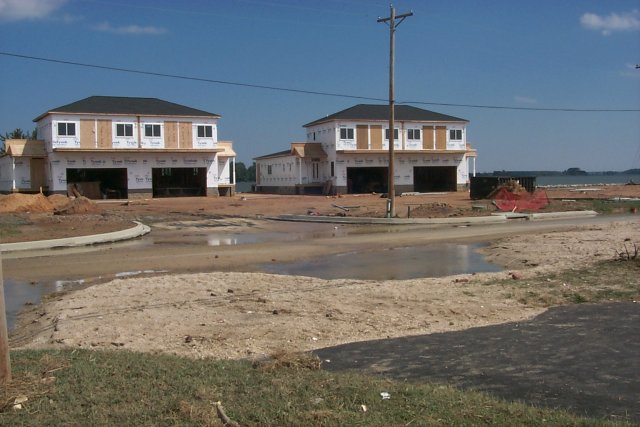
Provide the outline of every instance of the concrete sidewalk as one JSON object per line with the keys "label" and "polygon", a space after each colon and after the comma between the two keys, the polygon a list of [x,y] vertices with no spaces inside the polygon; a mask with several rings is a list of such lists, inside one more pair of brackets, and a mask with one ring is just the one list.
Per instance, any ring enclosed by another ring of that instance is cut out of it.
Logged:
{"label": "concrete sidewalk", "polygon": [[83,236],[56,239],[33,241],[0,244],[0,252],[6,253],[11,252],[47,249],[65,247],[74,247],[113,242],[131,239],[144,235],[150,232],[150,227],[134,220],[136,225],[131,228],[114,232]]}
{"label": "concrete sidewalk", "polygon": [[569,211],[565,212],[535,213],[534,214],[512,213],[496,213],[489,216],[467,217],[433,218],[385,218],[334,216],[300,215],[281,215],[273,217],[267,217],[267,219],[286,221],[311,222],[350,224],[405,225],[441,225],[446,224],[459,225],[503,223],[511,219],[541,220],[560,219],[582,218],[596,216],[598,212],[592,211]]}

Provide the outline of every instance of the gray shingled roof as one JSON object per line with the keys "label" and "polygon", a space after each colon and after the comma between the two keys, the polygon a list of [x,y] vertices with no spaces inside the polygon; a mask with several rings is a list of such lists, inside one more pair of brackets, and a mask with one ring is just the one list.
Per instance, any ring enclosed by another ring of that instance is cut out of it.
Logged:
{"label": "gray shingled roof", "polygon": [[179,116],[219,118],[219,115],[155,98],[120,97],[106,96],[92,96],[66,105],[64,105],[50,110],[35,118],[34,122],[38,121],[47,115],[53,113],[86,114],[136,115],[155,116]]}
{"label": "gray shingled roof", "polygon": [[[307,127],[326,122],[336,120],[371,121],[384,121],[389,119],[389,105],[359,104],[354,106],[308,123],[303,127]],[[467,120],[460,118],[422,109],[408,105],[395,105],[395,120],[402,121],[417,121],[440,122],[468,122]]]}

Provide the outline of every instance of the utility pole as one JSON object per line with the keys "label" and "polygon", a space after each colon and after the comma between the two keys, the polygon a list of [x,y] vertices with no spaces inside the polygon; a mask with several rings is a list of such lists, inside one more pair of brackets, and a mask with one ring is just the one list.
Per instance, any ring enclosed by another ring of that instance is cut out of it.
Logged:
{"label": "utility pole", "polygon": [[394,133],[395,98],[394,89],[395,42],[395,30],[397,26],[403,22],[405,18],[413,15],[413,11],[399,15],[396,15],[394,6],[390,4],[390,16],[386,18],[378,18],[377,23],[383,22],[388,24],[390,31],[390,49],[389,72],[389,155],[388,178],[388,200],[387,217],[391,218],[395,217],[395,203],[394,162],[394,146],[395,142]]}
{"label": "utility pole", "polygon": [[0,251],[0,384],[8,384],[11,380],[11,374],[10,359],[8,341],[8,333],[6,319],[3,278],[2,263],[2,257]]}

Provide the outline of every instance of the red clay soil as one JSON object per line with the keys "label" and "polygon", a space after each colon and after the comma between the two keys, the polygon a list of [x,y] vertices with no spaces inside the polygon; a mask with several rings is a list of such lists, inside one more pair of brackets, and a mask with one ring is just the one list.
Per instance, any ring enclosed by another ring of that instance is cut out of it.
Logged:
{"label": "red clay soil", "polygon": [[[387,200],[379,194],[328,196],[295,196],[242,193],[229,197],[203,197],[146,199],[111,201],[92,201],[83,197],[71,198],[60,195],[45,196],[41,194],[32,195],[20,194],[0,195],[0,243],[48,239],[111,232],[131,227],[134,219],[150,225],[162,221],[233,217],[256,218],[285,214],[367,217],[385,217]],[[467,191],[446,193],[431,193],[396,197],[396,217],[428,218],[489,215],[497,210],[491,200],[471,200]],[[640,198],[640,185],[613,185],[609,186],[577,188],[555,188],[546,190],[551,204],[541,212],[593,209],[592,199],[608,199],[616,197]]]}

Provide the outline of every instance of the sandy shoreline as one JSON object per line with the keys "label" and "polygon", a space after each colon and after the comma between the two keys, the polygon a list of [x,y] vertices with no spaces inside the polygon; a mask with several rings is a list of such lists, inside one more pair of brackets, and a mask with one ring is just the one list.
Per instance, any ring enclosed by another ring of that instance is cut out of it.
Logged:
{"label": "sandy shoreline", "polygon": [[163,352],[197,358],[207,357],[235,359],[261,357],[277,351],[306,351],[348,342],[458,330],[472,327],[527,319],[544,311],[542,307],[524,305],[512,297],[503,284],[515,270],[522,280],[542,272],[560,271],[611,258],[627,243],[640,242],[640,221],[635,220],[580,227],[561,232],[529,234],[504,238],[481,250],[489,260],[506,267],[504,272],[397,281],[327,280],[297,276],[284,276],[256,273],[200,273],[121,279],[83,289],[52,299],[30,315],[30,324],[15,332],[18,337],[32,336],[24,348],[63,347]]}

